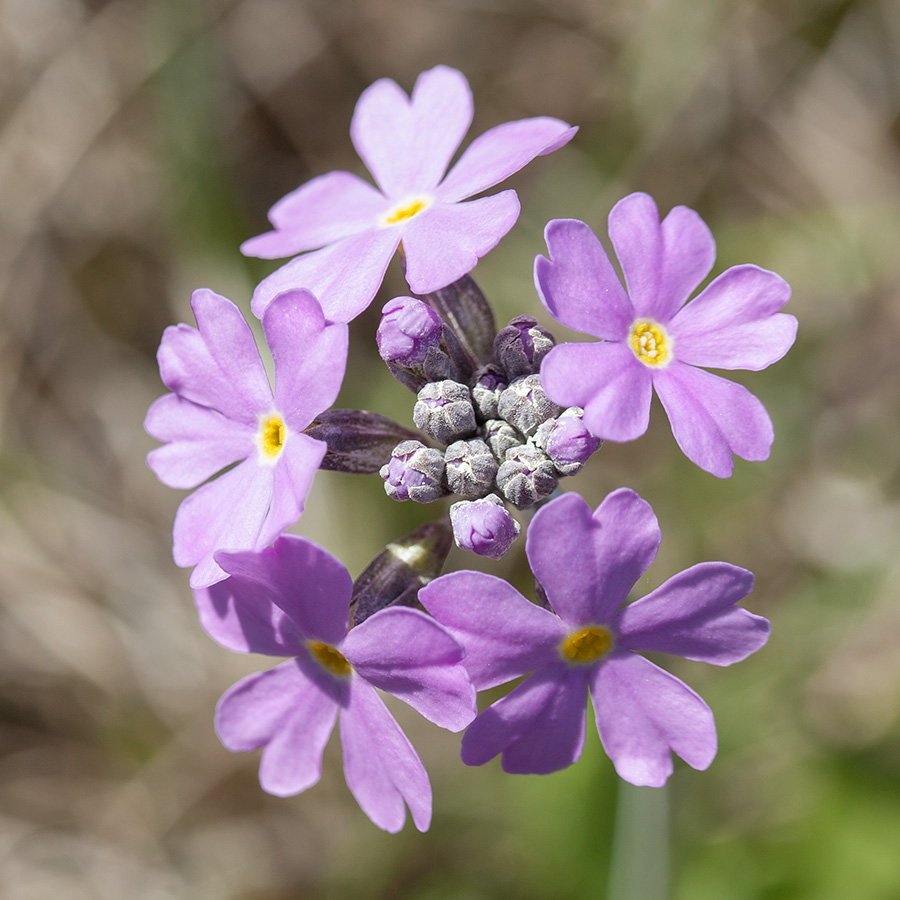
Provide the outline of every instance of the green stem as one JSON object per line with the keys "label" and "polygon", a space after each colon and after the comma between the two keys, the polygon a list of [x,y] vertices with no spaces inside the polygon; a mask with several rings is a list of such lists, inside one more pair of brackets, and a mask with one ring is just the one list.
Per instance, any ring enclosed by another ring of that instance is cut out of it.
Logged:
{"label": "green stem", "polygon": [[666,900],[668,893],[668,797],[666,788],[637,787],[621,780],[619,784],[610,869],[608,900]]}

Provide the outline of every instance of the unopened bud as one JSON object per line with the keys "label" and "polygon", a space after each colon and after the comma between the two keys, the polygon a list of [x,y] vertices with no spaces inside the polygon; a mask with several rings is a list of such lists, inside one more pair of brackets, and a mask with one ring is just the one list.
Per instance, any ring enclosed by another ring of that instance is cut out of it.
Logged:
{"label": "unopened bud", "polygon": [[522,435],[514,428],[505,421],[500,419],[486,421],[484,427],[485,439],[496,459],[501,462],[505,459],[507,451],[514,447],[519,446],[523,443]]}
{"label": "unopened bud", "polygon": [[496,479],[496,483],[504,497],[520,510],[529,507],[539,500],[549,496],[556,488],[558,484],[557,472],[552,462],[544,452],[532,445],[523,445],[508,451],[506,460],[500,466]]}
{"label": "unopened bud", "polygon": [[479,422],[499,418],[498,405],[500,395],[507,386],[507,380],[496,365],[491,364],[480,369],[475,374],[471,382],[471,396]]}
{"label": "unopened bud", "polygon": [[581,470],[589,457],[598,449],[602,442],[589,432],[582,419],[583,411],[576,406],[564,411],[558,418],[547,421],[540,426],[535,436],[535,444],[545,451],[561,474],[567,476],[575,475]]}
{"label": "unopened bud", "polygon": [[504,556],[521,531],[519,523],[513,518],[500,499],[494,493],[474,501],[463,501],[453,504],[450,509],[450,516],[455,541],[459,547],[496,560]]}
{"label": "unopened bud", "polygon": [[469,390],[465,385],[449,380],[427,383],[419,392],[413,413],[414,424],[423,432],[443,444],[449,444],[456,440],[474,434],[476,427],[475,413],[472,404]]}
{"label": "unopened bud", "polygon": [[515,379],[500,395],[498,409],[501,417],[527,437],[532,436],[542,422],[559,415],[561,408],[551,401],[545,394],[538,373]]}
{"label": "unopened bud", "polygon": [[516,317],[496,335],[494,342],[494,354],[497,361],[506,373],[509,380],[538,372],[541,360],[556,343],[552,334],[540,325],[531,316],[523,315]]}
{"label": "unopened bud", "polygon": [[385,491],[390,498],[401,502],[409,500],[420,503],[428,503],[445,496],[447,492],[443,484],[444,466],[443,454],[438,450],[427,447],[418,441],[408,440],[400,443],[393,449],[390,462],[380,468],[380,474],[385,483]]}
{"label": "unopened bud", "polygon": [[486,442],[478,438],[462,441],[457,441],[448,446],[444,456],[445,462],[446,481],[452,493],[465,498],[472,499],[482,497],[492,489],[498,469],[498,463]]}
{"label": "unopened bud", "polygon": [[399,365],[409,367],[423,363],[429,350],[439,346],[441,335],[442,321],[439,315],[424,302],[410,297],[397,297],[387,302],[382,310],[382,317],[376,336],[379,353],[385,362],[393,362]]}

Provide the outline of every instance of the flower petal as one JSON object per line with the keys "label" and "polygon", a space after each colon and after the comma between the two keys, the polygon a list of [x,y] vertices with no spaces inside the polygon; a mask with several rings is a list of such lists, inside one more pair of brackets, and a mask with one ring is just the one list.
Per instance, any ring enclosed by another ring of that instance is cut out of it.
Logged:
{"label": "flower petal", "polygon": [[334,171],[312,179],[279,200],[270,210],[268,216],[276,230],[249,239],[241,245],[241,252],[248,256],[267,258],[280,258],[315,249],[375,227],[380,215],[386,212],[391,202],[372,186],[355,175],[344,171]]}
{"label": "flower petal", "polygon": [[526,553],[535,576],[542,586],[553,609],[569,627],[610,623],[633,586],[654,561],[662,536],[651,506],[631,489],[620,488],[607,496],[593,513],[585,500],[576,493],[567,493],[549,502],[536,513],[529,527],[526,540]]}
{"label": "flower petal", "polygon": [[616,628],[619,648],[646,652],[661,652],[723,666],[742,660],[762,647],[767,641],[771,628],[767,620],[734,605],[750,593],[754,581],[752,572],[723,562],[709,562],[696,565],[672,577],[654,591],[622,609]]}
{"label": "flower petal", "polygon": [[558,646],[567,629],[558,617],[530,602],[504,580],[487,574],[471,571],[458,571],[437,578],[419,590],[419,600],[429,613],[463,644],[466,652],[463,664],[477,690],[487,689],[558,661]]}
{"label": "flower petal", "polygon": [[290,660],[269,671],[249,676],[236,684],[224,694],[217,705],[216,729],[222,743],[231,751],[249,751],[264,747],[259,775],[262,788],[275,796],[288,796],[302,792],[317,782],[321,775],[322,753],[333,728],[339,707],[338,692],[334,685],[323,679],[314,679],[294,660]]}
{"label": "flower petal", "polygon": [[458,71],[445,66],[438,66],[418,76],[411,98],[391,79],[381,79],[365,90],[358,101],[351,124],[351,138],[358,153],[385,194],[396,200],[409,191],[429,192],[437,185],[471,124],[473,109],[472,95],[465,77]]}
{"label": "flower petal", "polygon": [[587,669],[571,667],[558,663],[533,674],[507,695],[480,714],[464,733],[461,746],[461,759],[467,765],[482,765],[501,752],[503,771],[513,774],[547,774],[569,766],[580,758],[584,743],[587,697]]}
{"label": "flower petal", "polygon": [[169,443],[150,452],[147,458],[148,465],[162,482],[173,488],[194,488],[229,465],[248,456],[255,451],[253,433],[245,424],[232,421],[209,407],[201,406],[170,392],[151,404],[144,423],[145,430],[156,439]]}
{"label": "flower petal", "polygon": [[[657,317],[657,303],[660,295],[663,260],[663,240],[657,206],[648,194],[638,192],[625,197],[614,206],[608,217],[609,234],[623,271],[629,296],[638,316]],[[660,309],[668,305],[661,304]]]}
{"label": "flower petal", "polygon": [[330,322],[349,322],[363,311],[371,302],[380,286],[389,263],[399,243],[401,233],[395,228],[381,228],[341,240],[323,249],[302,255],[292,260],[262,280],[256,287],[251,304],[252,312],[261,318],[269,304],[282,292],[305,288],[316,297],[322,307],[326,320]]}
{"label": "flower petal", "polygon": [[584,409],[583,421],[593,435],[605,440],[624,442],[634,440],[646,432],[649,422],[653,380],[650,370],[638,361],[629,347],[619,343],[606,341],[590,343],[565,343],[553,347],[541,363],[541,380],[547,396],[562,407],[579,406]]}
{"label": "flower petal", "polygon": [[717,752],[717,739],[712,713],[702,698],[681,681],[642,657],[629,653],[613,655],[591,671],[591,694],[600,738],[620,777],[634,785],[663,786],[673,769],[670,750],[674,752],[692,767],[701,770],[708,768]]}
{"label": "flower petal", "polygon": [[655,374],[654,385],[669,418],[676,441],[686,456],[703,469],[721,478],[729,477],[733,470],[732,453],[747,460],[756,461],[767,459],[774,436],[771,420],[761,402],[743,386],[694,367],[674,362],[665,369]]}
{"label": "flower petal", "polygon": [[427,830],[431,822],[432,802],[431,788],[426,771],[414,749],[374,689],[361,678],[357,677],[350,681],[349,701],[342,712],[340,724],[345,776],[348,787],[364,812],[377,826],[391,833],[400,831],[405,821],[404,800],[409,807],[416,828],[422,832]]}
{"label": "flower petal", "polygon": [[555,319],[568,327],[608,340],[624,341],[636,317],[634,308],[599,239],[585,223],[572,219],[556,219],[548,223],[544,232],[550,258],[536,256],[534,268],[534,278],[537,291],[544,306]]}
{"label": "flower petal", "polygon": [[217,554],[217,560],[226,572],[248,585],[247,590],[262,590],[294,621],[304,638],[320,640],[331,645],[339,644],[346,635],[349,625],[349,607],[352,591],[352,580],[346,568],[331,554],[307,539],[294,535],[283,535],[270,547],[259,551]]}
{"label": "flower petal", "polygon": [[193,291],[191,303],[198,325],[198,330],[183,324],[166,329],[158,353],[158,359],[162,380],[169,389],[198,404],[216,409],[228,418],[256,426],[259,413],[271,406],[272,393],[251,331],[237,307],[228,299],[206,289]]}
{"label": "flower petal", "polygon": [[448,204],[436,203],[411,219],[401,228],[403,247],[406,259],[406,277],[412,291],[419,294],[425,294],[447,286],[472,270],[480,258],[494,248],[515,223],[519,213],[520,205],[514,191],[504,191],[495,195],[461,203]]}
{"label": "flower petal", "polygon": [[508,122],[488,130],[472,142],[437,189],[438,197],[445,202],[453,202],[470,197],[499,183],[528,164],[537,156],[550,153],[565,145],[579,129],[555,118],[537,117]]}
{"label": "flower petal", "polygon": [[692,365],[729,369],[761,370],[783,357],[795,340],[797,328],[796,317],[778,312],[790,298],[790,286],[775,273],[752,265],[732,267],[716,278],[703,292],[680,311],[672,323],[678,360]]}
{"label": "flower petal", "polygon": [[408,703],[422,715],[439,726],[455,732],[463,729],[471,722],[477,712],[474,689],[460,661],[465,654],[462,645],[432,619],[415,609],[396,607],[379,611],[351,630],[340,648],[357,673],[378,688]]}

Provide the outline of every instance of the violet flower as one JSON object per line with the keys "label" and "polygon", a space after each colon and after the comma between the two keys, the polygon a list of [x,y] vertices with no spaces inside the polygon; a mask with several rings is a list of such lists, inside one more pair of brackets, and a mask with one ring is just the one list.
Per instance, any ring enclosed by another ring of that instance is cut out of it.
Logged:
{"label": "violet flower", "polygon": [[656,391],[668,415],[676,441],[688,458],[717,477],[731,476],[734,454],[750,461],[767,459],[774,436],[771,421],[761,402],[744,387],[697,367],[761,370],[780,359],[795,342],[797,319],[778,312],[790,297],[790,288],[777,274],[750,264],[732,267],[717,277],[688,305],[685,301],[712,269],[716,246],[707,227],[694,210],[676,206],[661,223],[653,199],[639,192],[622,199],[609,214],[609,234],[625,276],[626,293],[597,237],[586,224],[576,220],[552,220],[544,231],[551,259],[536,257],[535,282],[544,307],[561,323],[601,339],[601,343],[570,343],[555,346],[542,362],[541,375],[546,394],[560,405],[583,407],[585,424],[598,438],[623,442],[642,436],[648,426],[652,390]]}
{"label": "violet flower", "polygon": [[378,827],[390,832],[399,832],[405,821],[405,801],[420,832],[429,828],[432,808],[431,786],[420,759],[375,689],[397,696],[435,724],[457,732],[465,727],[475,715],[475,693],[459,662],[464,654],[460,645],[441,626],[418,610],[405,607],[384,608],[349,630],[349,609],[353,585],[347,569],[325,550],[303,538],[288,534],[260,552],[217,553],[217,562],[232,577],[194,593],[203,628],[227,649],[291,658],[272,669],[242,679],[224,694],[217,705],[216,730],[223,744],[232,752],[263,750],[259,773],[261,786],[276,797],[298,794],[315,784],[321,776],[323,750],[339,716],[345,781],[361,808]]}
{"label": "violet flower", "polygon": [[318,295],[328,320],[348,322],[361,313],[373,299],[391,258],[402,241],[408,283],[414,293],[423,294],[442,288],[465,275],[511,228],[519,215],[519,200],[512,190],[462,203],[504,180],[537,157],[562,147],[578,130],[555,118],[539,117],[505,123],[489,130],[473,142],[445,177],[447,167],[468,130],[473,116],[473,100],[467,81],[460,71],[439,65],[418,77],[411,98],[391,79],[380,79],[364,91],[357,104],[350,129],[354,146],[376,181],[377,189],[350,172],[335,171],[313,179],[275,203],[268,215],[275,229],[246,241],[241,249],[247,255],[274,259],[304,253],[262,281],[253,297],[253,311],[260,316],[274,295],[287,288],[306,287]]}
{"label": "violet flower", "polygon": [[174,559],[179,566],[194,566],[190,581],[192,587],[204,587],[226,576],[213,558],[216,550],[258,549],[267,545],[300,517],[312,480],[327,449],[326,444],[303,433],[317,415],[334,403],[343,379],[348,351],[347,325],[327,325],[318,302],[307,290],[284,293],[269,305],[261,323],[275,363],[275,389],[273,393],[250,328],[233,302],[204,288],[193,293],[191,301],[199,329],[183,324],[166,329],[158,352],[161,380],[174,392],[161,397],[150,407],[144,425],[149,434],[167,444],[150,452],[146,461],[163,483],[176,488],[199,488],[180,504],[174,523]]}
{"label": "violet flower", "polygon": [[477,690],[484,690],[532,672],[521,684],[478,716],[462,738],[462,759],[467,765],[481,765],[500,753],[505,772],[545,774],[566,767],[579,759],[584,742],[587,696],[590,690],[600,738],[620,777],[636,785],[662,786],[672,771],[671,750],[696,769],[708,768],[718,747],[712,713],[695,691],[636,652],[660,652],[725,666],[747,657],[767,642],[769,621],[734,606],[753,589],[752,573],[724,562],[704,562],[676,575],[643,598],[622,607],[630,590],[654,560],[662,537],[652,508],[632,490],[623,488],[609,494],[594,513],[581,497],[571,492],[552,501],[536,513],[528,529],[525,553],[554,613],[532,603],[502,579],[472,571],[459,571],[437,578],[419,591],[420,602],[466,647],[465,666]]}

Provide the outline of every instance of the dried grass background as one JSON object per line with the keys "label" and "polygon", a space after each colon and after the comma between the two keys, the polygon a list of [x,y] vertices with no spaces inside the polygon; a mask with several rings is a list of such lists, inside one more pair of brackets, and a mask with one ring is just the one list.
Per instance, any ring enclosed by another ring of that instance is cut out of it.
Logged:
{"label": "dried grass background", "polygon": [[[654,503],[665,538],[652,583],[704,559],[723,559],[755,570],[758,584],[747,605],[773,619],[774,635],[766,650],[735,669],[673,666],[711,702],[720,728],[721,754],[707,774],[678,767],[670,788],[673,898],[888,900],[900,896],[900,599],[897,587],[900,528],[900,5],[890,0],[182,0],[0,0],[0,895],[6,900],[287,900],[330,897],[552,900],[604,896],[616,782],[593,734],[580,764],[553,777],[503,778],[495,765],[468,771],[458,761],[458,739],[397,710],[435,785],[435,822],[429,834],[382,835],[358,810],[341,780],[339,749],[328,747],[324,781],[299,799],[275,800],[258,789],[255,754],[228,754],[212,732],[213,704],[233,680],[270,662],[236,656],[211,643],[197,624],[185,573],[170,561],[170,528],[181,494],[159,485],[143,462],[154,443],[140,427],[147,405],[162,392],[153,356],[165,325],[190,319],[190,290],[209,286],[248,308],[252,288],[274,265],[240,257],[239,241],[265,230],[265,211],[282,193],[333,168],[360,170],[346,131],[357,95],[376,78],[390,75],[409,91],[418,72],[442,61],[466,72],[477,100],[473,134],[509,118],[551,114],[582,126],[574,143],[513,179],[524,205],[517,228],[474,273],[504,318],[539,309],[529,273],[549,217],[581,217],[602,233],[611,204],[632,190],[648,190],[661,206],[691,205],[708,221],[720,247],[716,270],[748,261],[776,270],[792,284],[801,337],[788,359],[746,380],[773,414],[777,441],[768,464],[739,464],[727,483],[698,471],[680,455],[657,408],[647,437],[630,446],[604,447],[577,481],[566,483],[593,503],[625,483]],[[375,478],[319,477],[299,531],[332,549],[356,575],[386,542],[426,519],[431,511],[390,505]],[[379,305],[403,287],[394,270],[372,310],[354,323],[351,372],[340,405],[368,407],[409,422],[411,397],[381,369],[372,341]],[[525,583],[521,548],[498,570]]]}

